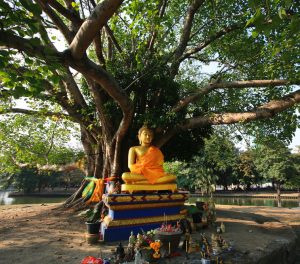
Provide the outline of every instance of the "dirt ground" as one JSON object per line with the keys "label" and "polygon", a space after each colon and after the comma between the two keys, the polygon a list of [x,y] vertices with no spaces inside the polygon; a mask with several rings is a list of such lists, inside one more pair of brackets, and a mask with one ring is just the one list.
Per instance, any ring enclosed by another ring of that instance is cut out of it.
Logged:
{"label": "dirt ground", "polygon": [[[69,211],[55,210],[60,204],[38,204],[34,205],[10,205],[0,206],[0,263],[20,263],[24,264],[39,263],[47,264],[64,263],[80,263],[85,256],[111,256],[113,251],[116,247],[118,243],[109,243],[94,245],[88,245],[85,239],[85,228],[84,219]],[[269,263],[257,261],[270,252],[284,246],[285,247],[294,243],[296,238],[295,231],[299,236],[300,220],[300,207],[291,209],[284,208],[242,206],[235,206],[217,205],[217,223],[225,222],[226,231],[223,237],[232,244],[238,253],[244,256],[245,261],[227,262],[230,263]],[[170,260],[164,263],[200,263],[195,261],[196,255],[188,260],[179,257]],[[200,236],[200,232],[194,232],[193,239],[197,240]],[[298,249],[293,248],[296,252],[291,252],[294,254],[299,254],[300,249],[298,245]],[[208,234],[212,231],[207,229],[200,231]]]}

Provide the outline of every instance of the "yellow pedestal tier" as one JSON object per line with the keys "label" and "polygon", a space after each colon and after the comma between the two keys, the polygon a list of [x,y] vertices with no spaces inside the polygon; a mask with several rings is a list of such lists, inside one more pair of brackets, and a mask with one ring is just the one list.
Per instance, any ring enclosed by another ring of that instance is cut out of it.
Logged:
{"label": "yellow pedestal tier", "polygon": [[121,191],[124,192],[129,192],[131,195],[133,192],[144,191],[170,191],[175,192],[177,189],[177,184],[154,184],[156,185],[148,184],[122,184],[121,187]]}

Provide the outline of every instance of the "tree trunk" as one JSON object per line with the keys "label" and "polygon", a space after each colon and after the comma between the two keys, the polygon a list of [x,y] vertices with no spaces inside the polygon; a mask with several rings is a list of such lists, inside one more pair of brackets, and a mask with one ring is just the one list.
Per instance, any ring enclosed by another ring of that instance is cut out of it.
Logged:
{"label": "tree trunk", "polygon": [[[103,154],[105,149],[103,146],[103,141],[101,140],[96,141],[94,136],[88,130],[81,126],[81,139],[85,154],[85,160],[80,167],[81,170],[84,171],[85,175],[86,176],[98,178],[103,178],[104,172],[103,174],[104,167],[107,162],[107,158]],[[80,186],[77,190],[72,196],[67,199],[63,205],[63,207],[70,208],[78,209],[83,208],[87,205],[85,203],[87,199],[82,198],[82,193],[85,188],[90,181],[84,179]]]}
{"label": "tree trunk", "polygon": [[[82,127],[81,130],[81,139],[86,157],[84,166],[81,168],[85,173],[86,176],[104,179],[111,176],[120,177],[123,169],[125,160],[122,156],[125,151],[128,152],[129,146],[125,146],[126,150],[124,150],[120,140],[118,140],[109,136],[103,135],[104,131],[103,130],[101,135],[94,135],[86,129]],[[85,199],[82,199],[82,193],[89,181],[83,180],[81,185],[75,193],[69,198],[64,202],[64,207],[71,208],[80,208],[84,207]]]}
{"label": "tree trunk", "polygon": [[280,200],[281,198],[281,184],[279,183],[276,184],[277,194],[277,200]]}

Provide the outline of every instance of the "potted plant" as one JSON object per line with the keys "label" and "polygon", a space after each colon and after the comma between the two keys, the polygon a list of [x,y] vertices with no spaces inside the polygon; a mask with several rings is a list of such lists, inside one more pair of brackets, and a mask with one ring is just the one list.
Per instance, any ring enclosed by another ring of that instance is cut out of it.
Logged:
{"label": "potted plant", "polygon": [[87,228],[86,230],[88,234],[95,234],[99,235],[100,225],[101,214],[103,203],[102,201],[96,205],[93,209],[91,208],[82,213],[81,215],[85,215],[86,219],[86,221],[85,223]]}
{"label": "potted plant", "polygon": [[197,206],[193,205],[189,205],[188,207],[187,205],[187,210],[189,217],[190,215],[193,220],[193,223],[201,223],[202,219],[203,210],[199,209]]}

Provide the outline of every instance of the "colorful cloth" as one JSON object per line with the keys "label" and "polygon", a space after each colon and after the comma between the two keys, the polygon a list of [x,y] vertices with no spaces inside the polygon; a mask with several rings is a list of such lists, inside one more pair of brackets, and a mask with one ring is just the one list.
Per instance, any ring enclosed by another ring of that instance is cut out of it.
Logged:
{"label": "colorful cloth", "polygon": [[87,201],[86,203],[88,204],[94,202],[96,203],[102,200],[102,197],[104,189],[104,182],[102,179],[98,179],[93,177],[86,177],[85,179],[90,181],[90,182],[85,188],[82,194],[82,197],[91,197]]}
{"label": "colorful cloth", "polygon": [[131,173],[141,174],[147,179],[149,183],[154,184],[156,183],[158,179],[165,175],[163,168],[164,157],[162,153],[159,148],[152,146],[151,146],[143,156],[139,157],[135,164],[132,165],[130,169],[131,169]]}

